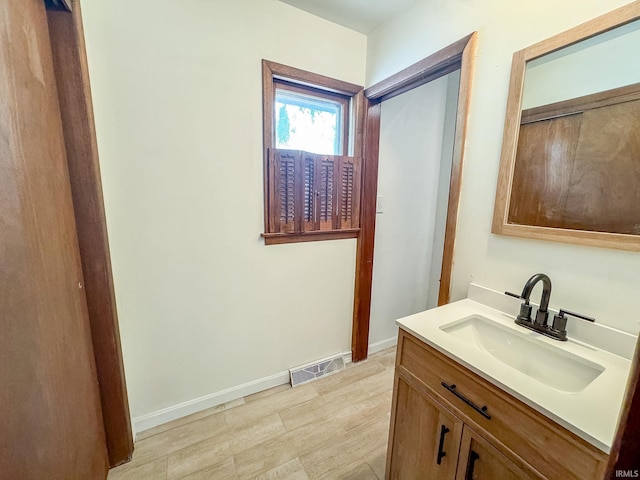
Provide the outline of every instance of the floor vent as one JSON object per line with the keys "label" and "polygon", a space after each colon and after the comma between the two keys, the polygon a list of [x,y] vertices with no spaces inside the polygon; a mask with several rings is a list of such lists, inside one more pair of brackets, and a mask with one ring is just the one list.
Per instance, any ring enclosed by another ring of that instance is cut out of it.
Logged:
{"label": "floor vent", "polygon": [[318,378],[343,370],[345,366],[344,360],[342,355],[336,355],[338,356],[331,357],[309,364],[294,368],[289,370],[290,374],[291,382],[292,387],[307,383]]}

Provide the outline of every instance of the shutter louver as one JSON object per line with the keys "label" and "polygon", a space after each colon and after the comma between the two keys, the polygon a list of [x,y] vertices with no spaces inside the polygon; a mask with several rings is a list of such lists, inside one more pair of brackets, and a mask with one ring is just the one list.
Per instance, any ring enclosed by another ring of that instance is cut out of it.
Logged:
{"label": "shutter louver", "polygon": [[271,167],[270,172],[273,177],[270,183],[270,187],[272,192],[271,198],[273,210],[271,216],[274,232],[290,233],[295,232],[296,209],[295,207],[296,167],[296,161],[299,156],[299,152],[285,150],[277,150],[275,149],[270,152]]}
{"label": "shutter louver", "polygon": [[319,230],[331,230],[335,228],[334,216],[335,196],[335,188],[336,184],[335,180],[336,166],[336,158],[331,156],[322,156],[319,161],[320,167],[320,176],[318,202],[319,218]]}
{"label": "shutter louver", "polygon": [[359,159],[351,157],[343,157],[341,160],[340,179],[341,183],[339,213],[339,228],[354,228],[358,226],[359,210],[359,200],[360,190],[359,192],[360,163]]}
{"label": "shutter louver", "polygon": [[341,221],[344,222],[350,220],[352,212],[353,183],[353,165],[345,162],[342,173],[342,182]]}
{"label": "shutter louver", "polygon": [[281,208],[280,217],[280,222],[285,224],[294,222],[294,180],[295,176],[294,161],[286,156],[280,163],[280,177],[282,180],[280,194],[280,204]]}
{"label": "shutter louver", "polygon": [[280,233],[301,234],[306,232],[331,231],[357,228],[359,216],[360,174],[360,158],[320,155],[300,151],[277,149],[269,149],[269,181],[268,188],[270,203],[269,211],[270,233]]}
{"label": "shutter louver", "polygon": [[316,177],[315,173],[316,169],[316,161],[315,156],[307,152],[303,152],[304,176],[304,202],[303,223],[304,231],[312,231],[316,229],[316,204],[315,200],[316,196]]}

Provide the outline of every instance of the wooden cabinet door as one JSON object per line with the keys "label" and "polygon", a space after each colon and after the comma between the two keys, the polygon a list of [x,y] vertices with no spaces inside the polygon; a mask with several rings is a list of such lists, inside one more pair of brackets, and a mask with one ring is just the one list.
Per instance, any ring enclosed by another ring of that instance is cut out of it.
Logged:
{"label": "wooden cabinet door", "polygon": [[105,479],[107,472],[106,445],[89,326],[69,179],[44,0],[0,1],[0,330],[0,479]]}
{"label": "wooden cabinet door", "polygon": [[400,374],[396,374],[396,384],[394,390],[394,410],[392,414],[392,428],[386,478],[390,480],[402,479],[413,480],[423,479],[430,480],[453,480],[455,476],[463,425],[461,421],[428,396],[415,388]]}
{"label": "wooden cabinet door", "polygon": [[462,437],[456,480],[541,480],[542,478],[524,467],[520,467],[514,462],[465,425]]}

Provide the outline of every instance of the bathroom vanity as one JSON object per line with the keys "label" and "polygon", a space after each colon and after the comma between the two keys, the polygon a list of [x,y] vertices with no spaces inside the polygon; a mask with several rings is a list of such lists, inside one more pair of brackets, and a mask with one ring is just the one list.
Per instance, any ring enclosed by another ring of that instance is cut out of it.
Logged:
{"label": "bathroom vanity", "polygon": [[[580,479],[602,479],[615,433],[619,410],[623,399],[635,337],[600,325],[576,325],[569,332],[569,342],[559,342],[514,324],[518,302],[472,284],[467,299],[398,320],[400,326],[386,474],[387,479]],[[591,337],[597,345],[585,343]]]}

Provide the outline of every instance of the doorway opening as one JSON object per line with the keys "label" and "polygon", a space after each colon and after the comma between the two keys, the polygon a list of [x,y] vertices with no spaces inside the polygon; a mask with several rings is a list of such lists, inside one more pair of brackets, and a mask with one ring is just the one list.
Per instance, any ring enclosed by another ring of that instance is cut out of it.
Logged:
{"label": "doorway opening", "polygon": [[[381,148],[381,115],[384,103],[407,92],[440,79],[454,72],[458,72],[459,84],[455,114],[455,126],[451,146],[451,165],[448,171],[449,179],[441,257],[436,253],[436,263],[442,258],[439,274],[439,286],[437,294],[437,305],[443,305],[449,302],[454,247],[467,121],[477,34],[475,32],[466,37],[365,90],[367,113],[365,129],[361,228],[357,246],[355,292],[352,343],[352,358],[356,362],[367,358],[370,335],[374,257],[374,249],[376,241],[376,214],[378,199],[379,163]],[[435,277],[430,266],[428,275],[430,279]],[[382,204],[383,216],[385,199],[383,193]],[[433,250],[425,255],[431,255],[433,265]]]}
{"label": "doorway opening", "polygon": [[394,320],[438,306],[451,172],[459,80],[459,69],[436,80],[415,88],[382,103],[381,117],[377,198],[369,344],[386,346],[387,340],[398,335]]}

